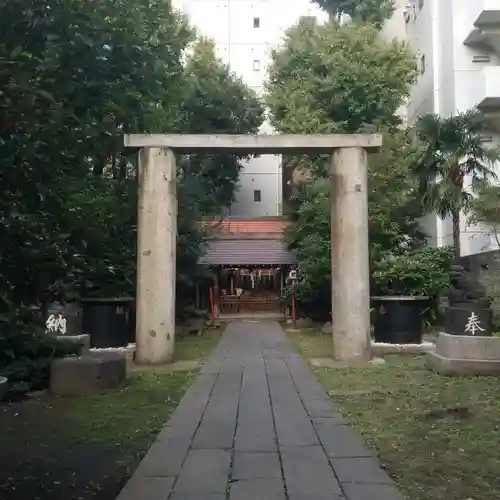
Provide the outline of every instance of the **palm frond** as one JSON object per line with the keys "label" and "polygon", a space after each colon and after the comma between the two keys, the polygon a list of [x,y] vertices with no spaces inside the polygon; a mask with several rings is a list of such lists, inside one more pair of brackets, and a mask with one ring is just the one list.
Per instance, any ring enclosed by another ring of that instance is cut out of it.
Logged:
{"label": "palm frond", "polygon": [[[415,130],[419,145],[413,169],[417,184],[417,191],[424,207],[437,212],[443,218],[451,215],[470,206],[472,192],[482,188],[497,177],[495,171],[495,164],[500,161],[500,149],[488,147],[482,140],[483,135],[491,129],[491,121],[474,109],[454,116],[445,118],[430,114],[422,117],[416,123]],[[469,188],[464,181],[467,177],[470,181]]]}

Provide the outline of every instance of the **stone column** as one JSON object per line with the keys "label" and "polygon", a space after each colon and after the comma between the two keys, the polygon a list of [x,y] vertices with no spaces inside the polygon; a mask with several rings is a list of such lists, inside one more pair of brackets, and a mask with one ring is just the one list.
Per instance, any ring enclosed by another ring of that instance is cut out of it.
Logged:
{"label": "stone column", "polygon": [[331,203],[332,271],[332,310],[333,356],[336,360],[350,362],[370,360],[370,290],[368,220],[367,165],[367,153],[363,148],[352,148],[342,148],[334,152],[333,156],[331,176],[332,184]]}
{"label": "stone column", "polygon": [[160,364],[173,361],[175,336],[176,253],[177,233],[176,164],[174,154],[170,149],[156,148],[145,148],[139,152],[139,165],[138,169],[139,181],[138,214],[137,285],[136,352],[136,361],[141,364]]}

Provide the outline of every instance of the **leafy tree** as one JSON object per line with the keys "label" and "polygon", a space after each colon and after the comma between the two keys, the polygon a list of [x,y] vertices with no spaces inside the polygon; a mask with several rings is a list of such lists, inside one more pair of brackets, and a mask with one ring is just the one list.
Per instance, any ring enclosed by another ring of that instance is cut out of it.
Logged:
{"label": "leafy tree", "polygon": [[[355,133],[369,123],[384,133],[384,147],[379,154],[371,156],[369,161],[371,257],[378,260],[389,252],[403,252],[424,243],[416,219],[420,214],[420,207],[415,201],[415,185],[411,177],[407,157],[414,150],[411,136],[395,127],[399,122],[396,111],[404,101],[416,74],[414,59],[404,43],[382,41],[375,26],[354,23],[340,26],[334,19],[322,26],[309,19],[303,19],[287,33],[283,47],[274,52],[267,87],[267,98],[273,124],[279,131],[290,133]],[[326,320],[331,310],[330,275],[330,185],[328,181],[331,157],[320,156],[312,158],[300,157],[285,158],[286,166],[307,171],[309,181],[299,186],[285,209],[291,223],[285,235],[291,248],[295,251],[300,270],[300,281],[297,287],[298,304],[311,316]]]}
{"label": "leafy tree", "polygon": [[493,170],[494,163],[500,159],[500,151],[496,148],[490,148],[483,143],[482,136],[490,130],[490,121],[482,114],[475,109],[445,119],[435,115],[425,115],[418,120],[415,130],[419,143],[419,150],[416,156],[414,171],[417,179],[419,197],[427,210],[434,211],[442,218],[451,217],[453,226],[453,241],[456,259],[460,257],[460,215],[462,211],[469,212],[473,198],[473,193],[482,189],[496,176]]}
{"label": "leafy tree", "polygon": [[[234,134],[257,133],[264,118],[264,110],[263,105],[255,92],[248,88],[240,78],[230,72],[229,68],[216,58],[214,42],[208,39],[200,39],[193,47],[184,71],[184,81],[182,99],[179,107],[183,122],[183,129],[190,133],[221,133]],[[234,201],[234,190],[241,167],[240,160],[244,157],[226,154],[208,155],[192,155],[184,159],[183,170],[189,181],[184,188],[189,188],[203,215],[218,213]],[[209,195],[202,199],[198,198],[201,191]]]}
{"label": "leafy tree", "polygon": [[381,39],[377,30],[370,25],[339,25],[333,21],[320,26],[306,18],[288,31],[283,48],[273,51],[266,90],[273,126],[284,133],[354,133],[365,124],[396,124],[400,122],[394,112],[402,105],[416,74],[414,57],[405,44],[397,41],[388,42]]}
{"label": "leafy tree", "polygon": [[[34,358],[46,348],[37,331],[43,331],[43,316],[35,313],[52,302],[87,296],[131,295],[135,294],[137,183],[135,152],[123,149],[123,133],[155,132],[254,132],[262,120],[262,107],[257,97],[221,63],[205,41],[197,46],[186,65],[183,56],[195,34],[186,20],[166,0],[48,0],[0,0],[0,185],[3,195],[0,201],[1,280],[0,291],[0,344],[8,344],[14,360],[28,342]],[[196,264],[203,247],[203,235],[196,224],[202,214],[213,214],[232,200],[240,163],[232,156],[179,159],[178,285],[180,308],[193,299],[192,286],[198,272]]]}
{"label": "leafy tree", "polygon": [[[372,263],[380,261],[389,256],[404,255],[425,245],[425,235],[421,232],[418,219],[421,215],[420,206],[415,195],[415,185],[411,173],[411,155],[414,147],[409,133],[405,131],[395,131],[391,134],[384,134],[384,147],[380,152],[369,157],[369,209],[370,259]],[[315,176],[312,181],[301,185],[286,207],[286,212],[291,222],[286,231],[286,237],[290,247],[295,252],[300,268],[300,282],[297,288],[298,302],[302,307],[307,309],[307,314],[324,320],[330,312],[331,252],[330,211],[330,180],[325,176]]]}
{"label": "leafy tree", "polygon": [[352,20],[364,23],[372,23],[380,29],[384,22],[390,18],[394,12],[395,8],[394,4],[394,0],[313,0],[321,8],[330,14],[330,16],[339,20],[344,15],[348,15]]}

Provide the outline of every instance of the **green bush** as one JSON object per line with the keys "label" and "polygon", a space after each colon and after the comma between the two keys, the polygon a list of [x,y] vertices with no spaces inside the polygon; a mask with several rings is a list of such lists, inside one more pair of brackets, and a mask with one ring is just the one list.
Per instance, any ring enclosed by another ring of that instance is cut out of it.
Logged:
{"label": "green bush", "polygon": [[406,254],[387,258],[374,265],[372,276],[372,295],[395,296],[426,296],[430,298],[429,305],[423,313],[424,321],[429,325],[435,325],[440,322],[439,313],[439,297],[449,286],[449,275],[453,261],[454,251],[452,247],[444,248],[425,248]]}
{"label": "green bush", "polygon": [[373,291],[375,295],[427,296],[433,298],[438,297],[442,291],[449,286],[449,278],[453,257],[453,248],[425,248],[406,254],[389,257],[374,264],[372,276],[373,280]]}

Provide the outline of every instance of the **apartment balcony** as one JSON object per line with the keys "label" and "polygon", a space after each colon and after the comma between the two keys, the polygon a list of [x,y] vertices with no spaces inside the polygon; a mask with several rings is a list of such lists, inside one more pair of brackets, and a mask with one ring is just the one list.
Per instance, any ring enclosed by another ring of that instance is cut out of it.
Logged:
{"label": "apartment balcony", "polygon": [[483,111],[488,112],[496,112],[500,111],[500,66],[491,66],[483,69],[477,73],[477,79],[474,86],[474,101],[476,106]]}
{"label": "apartment balcony", "polygon": [[464,42],[467,45],[481,50],[488,49],[500,54],[500,4],[498,0],[474,0],[475,4],[473,8],[471,20],[473,20],[471,30]]}

